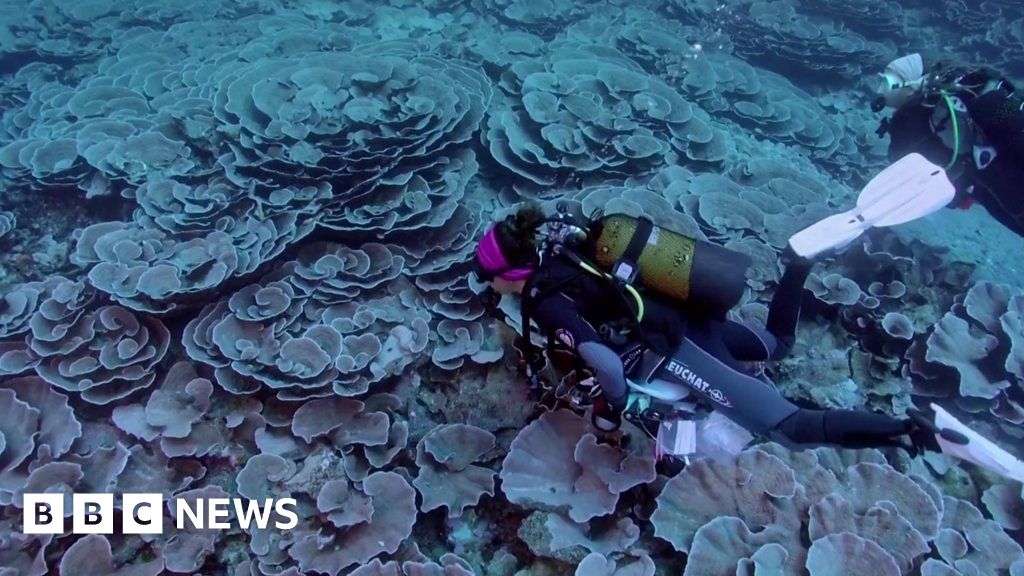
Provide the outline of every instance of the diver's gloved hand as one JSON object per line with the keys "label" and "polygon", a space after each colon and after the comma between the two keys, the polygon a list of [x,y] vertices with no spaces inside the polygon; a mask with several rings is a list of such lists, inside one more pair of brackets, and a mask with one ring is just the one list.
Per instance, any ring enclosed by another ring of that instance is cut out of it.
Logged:
{"label": "diver's gloved hand", "polygon": [[550,381],[541,374],[537,373],[532,373],[527,376],[530,390],[541,392],[549,390],[553,388],[553,386]]}
{"label": "diver's gloved hand", "polygon": [[538,358],[526,363],[526,375],[530,390],[541,393],[553,389],[554,385],[553,383],[556,379],[552,367],[545,361],[543,357]]}
{"label": "diver's gloved hand", "polygon": [[621,427],[622,419],[622,415],[621,411],[614,408],[604,396],[600,396],[595,401],[592,408],[591,421],[593,426],[599,430],[606,433],[611,433],[617,431]]}
{"label": "diver's gloved hand", "polygon": [[478,296],[479,301],[484,308],[486,313],[500,321],[507,322],[507,315],[499,306],[502,298],[501,294],[497,293],[493,288],[489,287],[482,292]]}
{"label": "diver's gloved hand", "polygon": [[891,123],[889,118],[884,118],[879,122],[879,126],[876,128],[875,133],[879,138],[884,138],[888,133],[890,129]]}
{"label": "diver's gloved hand", "polygon": [[942,435],[943,439],[950,442],[963,445],[968,444],[968,439],[952,430],[944,429],[939,429],[935,423],[935,413],[927,413],[916,408],[910,408],[907,412],[909,429],[908,433],[914,450],[911,451],[912,456],[918,456],[927,451],[936,452],[943,452],[936,436]]}

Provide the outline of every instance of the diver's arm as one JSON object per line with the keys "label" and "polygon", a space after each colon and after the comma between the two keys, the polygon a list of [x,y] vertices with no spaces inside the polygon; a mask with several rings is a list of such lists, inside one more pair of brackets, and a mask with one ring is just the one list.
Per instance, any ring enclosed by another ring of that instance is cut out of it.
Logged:
{"label": "diver's arm", "polygon": [[580,308],[576,301],[564,293],[558,292],[545,296],[535,304],[532,315],[541,329],[552,334],[575,353],[582,342],[601,341],[599,333],[580,313]]}
{"label": "diver's arm", "polygon": [[618,354],[604,343],[598,332],[580,313],[578,304],[570,297],[562,293],[556,293],[542,299],[534,308],[534,317],[540,327],[553,334],[560,341],[577,354],[594,373],[605,397],[613,408],[620,411],[624,409],[628,398],[628,389],[623,362]]}

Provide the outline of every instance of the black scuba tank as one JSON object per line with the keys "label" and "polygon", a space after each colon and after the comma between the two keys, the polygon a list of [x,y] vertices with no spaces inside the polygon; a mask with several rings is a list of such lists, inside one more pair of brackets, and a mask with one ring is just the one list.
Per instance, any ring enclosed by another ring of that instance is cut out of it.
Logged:
{"label": "black scuba tank", "polygon": [[972,118],[981,128],[990,141],[994,144],[999,154],[1004,154],[1018,164],[1024,162],[1024,101],[1018,93],[1001,90],[994,90],[968,102],[968,108]]}
{"label": "black scuba tank", "polygon": [[655,225],[647,218],[636,218],[623,214],[603,215],[592,222],[591,229],[595,237],[594,258],[598,265],[624,281],[636,283],[660,295],[716,317],[722,317],[742,299],[746,286],[746,273],[751,264],[751,258],[747,255]]}

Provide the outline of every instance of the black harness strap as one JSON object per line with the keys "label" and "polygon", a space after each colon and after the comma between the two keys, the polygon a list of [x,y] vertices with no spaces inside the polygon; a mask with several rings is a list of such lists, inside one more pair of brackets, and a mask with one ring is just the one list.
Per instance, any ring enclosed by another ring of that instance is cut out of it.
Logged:
{"label": "black harness strap", "polygon": [[654,229],[653,221],[642,215],[637,220],[637,226],[624,253],[618,258],[613,268],[613,276],[625,284],[632,284],[639,272],[639,258]]}

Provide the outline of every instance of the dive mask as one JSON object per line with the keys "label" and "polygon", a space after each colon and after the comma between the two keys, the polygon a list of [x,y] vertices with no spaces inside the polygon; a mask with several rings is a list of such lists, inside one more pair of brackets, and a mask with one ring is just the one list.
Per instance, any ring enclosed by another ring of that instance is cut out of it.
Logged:
{"label": "dive mask", "polygon": [[923,61],[920,55],[915,53],[892,61],[888,64],[883,72],[878,74],[872,86],[873,91],[880,97],[873,104],[873,109],[879,110],[879,106],[889,106],[898,107],[923,85],[924,77]]}

